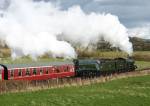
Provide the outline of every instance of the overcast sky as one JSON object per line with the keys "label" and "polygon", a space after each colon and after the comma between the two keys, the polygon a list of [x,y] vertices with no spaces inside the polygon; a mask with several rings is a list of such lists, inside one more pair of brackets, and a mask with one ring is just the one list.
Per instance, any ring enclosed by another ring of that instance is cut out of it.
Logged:
{"label": "overcast sky", "polygon": [[[61,5],[62,9],[66,9],[71,6],[76,5],[80,5],[83,10],[87,12],[97,12],[104,13],[102,12],[109,13],[110,13],[118,16],[120,21],[127,27],[129,28],[134,27],[144,26],[150,23],[150,0],[50,0],[51,1],[59,3]],[[49,0],[45,0],[48,1],[50,1]]]}
{"label": "overcast sky", "polygon": [[[75,5],[80,5],[80,6],[84,11],[88,13],[89,12],[95,12],[106,13],[110,13],[118,16],[120,21],[128,28],[138,27],[143,26],[149,25],[150,23],[150,0],[43,0],[47,2],[50,1],[54,3],[59,4],[61,7],[61,9],[67,9],[72,6]],[[8,3],[9,0],[0,0],[0,9],[5,8],[4,5],[5,4],[9,4]],[[33,0],[36,1],[42,1],[40,0]],[[3,2],[5,1],[5,3]]]}

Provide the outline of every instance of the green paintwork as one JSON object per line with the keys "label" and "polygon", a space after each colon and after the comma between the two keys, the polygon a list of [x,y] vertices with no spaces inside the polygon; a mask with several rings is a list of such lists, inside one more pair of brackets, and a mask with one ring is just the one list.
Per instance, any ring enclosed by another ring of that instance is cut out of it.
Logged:
{"label": "green paintwork", "polygon": [[134,69],[134,60],[130,59],[127,59],[120,58],[116,59],[98,59],[100,60],[96,59],[91,59],[93,60],[89,59],[82,59],[74,60],[74,62],[77,67],[76,71],[78,72],[83,71],[81,72],[86,71],[101,71],[101,72],[105,71],[109,72],[116,71],[122,71],[120,70],[124,71],[129,69],[127,68],[130,67],[130,69]]}

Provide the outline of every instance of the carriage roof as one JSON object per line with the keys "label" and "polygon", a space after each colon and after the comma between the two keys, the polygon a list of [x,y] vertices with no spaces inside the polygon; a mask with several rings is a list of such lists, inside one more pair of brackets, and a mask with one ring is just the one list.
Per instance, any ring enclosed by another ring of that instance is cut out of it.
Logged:
{"label": "carriage roof", "polygon": [[38,67],[51,66],[59,66],[61,65],[74,64],[70,61],[63,61],[61,62],[37,62],[33,63],[21,64],[5,64],[3,65],[7,66],[8,69],[16,68],[20,68],[31,67]]}

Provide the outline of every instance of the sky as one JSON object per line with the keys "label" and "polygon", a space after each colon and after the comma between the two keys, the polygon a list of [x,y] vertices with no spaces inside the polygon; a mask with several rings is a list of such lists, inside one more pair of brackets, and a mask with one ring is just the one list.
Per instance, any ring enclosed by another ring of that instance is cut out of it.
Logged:
{"label": "sky", "polygon": [[119,17],[119,19],[126,27],[131,28],[136,27],[145,26],[150,24],[150,0],[45,0],[48,1],[52,1],[61,5],[62,9],[66,9],[71,6],[76,5],[80,5],[82,9],[86,12],[91,12],[106,13],[110,13]]}
{"label": "sky", "polygon": [[[148,25],[149,27],[150,23],[150,11],[149,13],[150,7],[150,0],[44,0],[44,1],[49,2],[49,1],[54,3],[55,4],[60,6],[60,8],[65,10],[72,6],[77,5],[79,5],[83,10],[84,11],[88,13],[92,12],[103,13],[110,13],[119,17],[120,22],[124,24],[127,28],[131,28],[147,26]],[[9,3],[10,0],[0,0],[0,9],[5,9]],[[36,1],[41,1],[43,0],[33,0]]]}

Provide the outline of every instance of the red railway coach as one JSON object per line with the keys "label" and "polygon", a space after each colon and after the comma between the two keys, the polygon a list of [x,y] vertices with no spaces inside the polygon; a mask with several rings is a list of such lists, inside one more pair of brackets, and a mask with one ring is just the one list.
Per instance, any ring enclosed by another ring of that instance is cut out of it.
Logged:
{"label": "red railway coach", "polygon": [[69,64],[54,65],[40,66],[30,66],[16,67],[18,66],[12,67],[8,67],[8,68],[7,70],[7,66],[1,64],[0,73],[0,80],[45,80],[54,78],[58,78],[71,77],[75,75],[74,66],[75,65]]}

